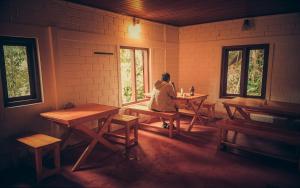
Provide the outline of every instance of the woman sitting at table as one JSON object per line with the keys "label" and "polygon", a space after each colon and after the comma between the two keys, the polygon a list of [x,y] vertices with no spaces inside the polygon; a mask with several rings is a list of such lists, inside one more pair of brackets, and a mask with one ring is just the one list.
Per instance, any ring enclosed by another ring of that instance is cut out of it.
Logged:
{"label": "woman sitting at table", "polygon": [[[175,87],[173,82],[170,83],[170,75],[169,73],[166,73],[162,74],[162,79],[155,82],[153,92],[152,90],[151,98],[148,105],[149,109],[156,111],[167,112],[175,112],[177,111],[177,107],[174,100],[172,100],[176,98],[176,94]],[[163,125],[164,128],[168,128],[168,124],[161,118]]]}

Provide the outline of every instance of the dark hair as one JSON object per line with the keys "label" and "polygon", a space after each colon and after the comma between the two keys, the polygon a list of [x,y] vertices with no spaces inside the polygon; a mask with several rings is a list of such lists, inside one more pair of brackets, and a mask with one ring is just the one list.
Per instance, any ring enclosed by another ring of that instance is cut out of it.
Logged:
{"label": "dark hair", "polygon": [[167,82],[170,81],[170,74],[166,72],[167,73],[162,74],[162,80]]}

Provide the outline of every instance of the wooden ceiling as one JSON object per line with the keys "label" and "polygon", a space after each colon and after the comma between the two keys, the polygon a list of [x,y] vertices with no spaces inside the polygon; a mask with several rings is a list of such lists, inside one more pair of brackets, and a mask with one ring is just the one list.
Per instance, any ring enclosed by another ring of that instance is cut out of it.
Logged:
{"label": "wooden ceiling", "polygon": [[246,18],[258,16],[277,14],[285,13],[300,12],[300,0],[65,0],[67,1],[114,12],[125,15],[132,16],[161,23],[177,26],[182,26],[205,23],[226,20],[240,18]]}

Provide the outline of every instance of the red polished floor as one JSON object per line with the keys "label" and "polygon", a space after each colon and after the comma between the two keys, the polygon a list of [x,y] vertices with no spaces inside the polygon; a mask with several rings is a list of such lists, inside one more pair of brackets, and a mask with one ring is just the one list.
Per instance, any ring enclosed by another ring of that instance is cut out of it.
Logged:
{"label": "red polished floor", "polygon": [[[214,123],[206,125],[196,125],[191,133],[187,133],[183,131],[181,136],[174,139],[169,139],[166,135],[153,133],[144,131],[139,131],[139,145],[131,149],[130,154],[135,159],[129,159],[120,154],[114,154],[99,145],[79,171],[75,172],[70,171],[72,166],[84,147],[64,151],[62,154],[62,170],[60,174],[48,178],[39,183],[35,183],[33,170],[29,168],[19,166],[17,169],[12,169],[2,174],[0,186],[21,187],[98,187],[106,188],[125,187],[137,187],[141,188],[148,187],[171,187],[169,188],[190,187],[259,187],[279,188],[288,187],[300,187],[300,175],[295,164],[269,158],[265,158],[248,154],[240,155],[217,150],[217,129]],[[184,120],[182,123],[182,130],[186,129],[188,122]]]}

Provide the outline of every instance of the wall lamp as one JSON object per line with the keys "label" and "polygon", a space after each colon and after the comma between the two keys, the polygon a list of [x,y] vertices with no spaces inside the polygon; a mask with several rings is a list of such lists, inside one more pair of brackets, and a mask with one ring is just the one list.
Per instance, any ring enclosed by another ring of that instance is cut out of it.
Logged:
{"label": "wall lamp", "polygon": [[136,39],[140,38],[140,34],[141,30],[140,20],[137,18],[133,17],[133,21],[132,24],[129,25],[128,28],[129,37],[132,38]]}

